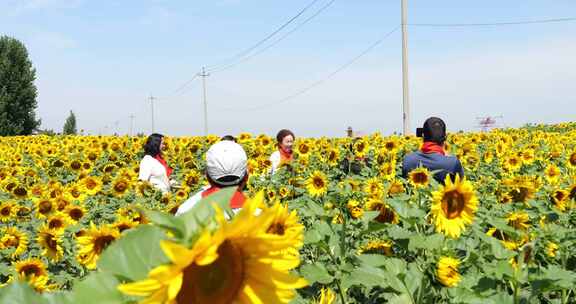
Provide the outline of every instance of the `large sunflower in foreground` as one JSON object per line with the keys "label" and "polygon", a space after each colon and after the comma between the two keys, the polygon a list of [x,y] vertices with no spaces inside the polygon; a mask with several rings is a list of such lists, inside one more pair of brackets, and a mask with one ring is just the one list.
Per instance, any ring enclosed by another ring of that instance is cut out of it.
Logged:
{"label": "large sunflower in foreground", "polygon": [[466,225],[471,224],[474,218],[474,214],[478,207],[478,200],[471,184],[465,178],[461,180],[458,174],[453,183],[448,175],[445,180],[445,185],[440,187],[438,191],[433,192],[433,202],[431,208],[431,212],[433,217],[437,232],[441,232],[450,237],[455,238],[459,237]]}
{"label": "large sunflower in foreground", "polygon": [[255,199],[248,200],[243,208],[231,222],[227,223],[221,210],[217,210],[219,229],[213,233],[206,230],[190,249],[169,241],[161,241],[161,247],[172,263],[159,266],[150,271],[146,280],[120,285],[119,290],[125,294],[146,297],[141,303],[179,303],[183,304],[204,303],[218,304],[231,303],[288,303],[295,295],[295,289],[307,286],[306,281],[290,274],[290,270],[298,266],[300,261],[298,255],[288,251],[297,246],[297,241],[291,240],[281,235],[266,233],[274,219],[274,214],[265,209],[259,216],[253,215],[263,199],[263,193],[259,193]]}
{"label": "large sunflower in foreground", "polygon": [[441,257],[437,265],[437,278],[439,282],[443,285],[447,287],[452,287],[457,286],[461,279],[458,269],[460,262],[459,260],[449,257]]}
{"label": "large sunflower in foreground", "polygon": [[97,261],[102,252],[114,241],[119,238],[120,234],[117,229],[106,226],[102,226],[98,228],[92,223],[90,229],[81,236],[77,238],[78,250],[77,260],[81,264],[85,265],[87,269],[95,269]]}
{"label": "large sunflower in foreground", "polygon": [[324,195],[327,191],[328,183],[327,178],[325,174],[319,171],[314,171],[310,177],[306,180],[305,185],[306,183],[306,188],[309,194],[314,197],[318,197]]}

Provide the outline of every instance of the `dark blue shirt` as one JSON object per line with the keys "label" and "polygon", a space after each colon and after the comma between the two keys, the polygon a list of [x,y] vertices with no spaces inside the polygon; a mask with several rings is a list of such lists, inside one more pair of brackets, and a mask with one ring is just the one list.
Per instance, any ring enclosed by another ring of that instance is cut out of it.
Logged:
{"label": "dark blue shirt", "polygon": [[450,174],[453,181],[455,175],[458,174],[462,177],[464,177],[464,173],[463,168],[459,160],[454,156],[445,156],[439,153],[424,153],[419,151],[408,154],[404,159],[402,165],[402,174],[404,178],[407,178],[409,172],[421,166],[426,168],[430,171],[440,170],[434,174],[434,179],[443,184],[447,174]]}

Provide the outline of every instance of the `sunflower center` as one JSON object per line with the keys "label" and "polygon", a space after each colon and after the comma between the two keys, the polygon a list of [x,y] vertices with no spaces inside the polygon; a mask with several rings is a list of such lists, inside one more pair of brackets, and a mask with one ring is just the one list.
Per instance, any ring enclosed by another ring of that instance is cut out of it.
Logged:
{"label": "sunflower center", "polygon": [[27,190],[25,188],[21,187],[16,187],[13,192],[16,196],[21,197],[26,196],[27,194]]}
{"label": "sunflower center", "polygon": [[17,247],[19,244],[19,237],[13,235],[9,235],[4,239],[2,241],[3,246],[8,247]]}
{"label": "sunflower center", "polygon": [[426,173],[421,172],[417,172],[417,173],[413,175],[413,182],[417,184],[423,184],[427,183],[428,179],[428,177]]}
{"label": "sunflower center", "polygon": [[117,192],[124,192],[127,188],[126,182],[122,181],[117,183],[114,186],[114,190]]}
{"label": "sunflower center", "polygon": [[576,153],[572,153],[574,154],[571,154],[569,161],[572,166],[576,166]]}
{"label": "sunflower center", "polygon": [[0,210],[0,214],[3,216],[9,216],[11,213],[11,208],[10,206],[6,206],[4,207]]}
{"label": "sunflower center", "polygon": [[57,249],[58,244],[56,239],[54,236],[54,235],[48,233],[48,234],[45,235],[45,242],[47,247],[51,250],[56,251]]}
{"label": "sunflower center", "polygon": [[88,179],[86,183],[86,188],[90,190],[93,190],[97,185],[97,184],[94,180],[90,179]]}
{"label": "sunflower center", "polygon": [[459,217],[463,210],[465,205],[465,199],[464,195],[456,190],[445,193],[442,202],[442,209],[445,215],[449,219],[453,219]]}
{"label": "sunflower center", "polygon": [[267,233],[271,234],[280,235],[284,235],[285,233],[285,225],[282,223],[277,222],[275,223],[274,223],[268,228]]}
{"label": "sunflower center", "polygon": [[389,208],[385,206],[384,206],[380,209],[380,213],[376,219],[378,222],[383,223],[391,223],[394,221],[395,217],[394,211]]}
{"label": "sunflower center", "polygon": [[324,183],[323,179],[319,177],[315,177],[313,180],[313,183],[316,188],[323,188],[325,184]]}
{"label": "sunflower center", "polygon": [[115,237],[111,235],[102,235],[104,236],[97,237],[94,242],[94,250],[96,254],[100,255],[115,239]]}
{"label": "sunflower center", "polygon": [[48,213],[52,210],[52,206],[51,202],[47,201],[42,201],[44,202],[40,202],[38,208],[39,213],[43,214],[47,214]]}
{"label": "sunflower center", "polygon": [[510,193],[513,198],[514,201],[517,202],[525,202],[528,198],[530,194],[529,189],[528,189],[525,187],[521,187],[517,189],[513,189]]}
{"label": "sunflower center", "polygon": [[49,221],[48,227],[51,229],[58,229],[63,227],[64,225],[63,221],[60,219],[53,219]]}
{"label": "sunflower center", "polygon": [[71,168],[74,170],[79,170],[81,167],[81,163],[77,161],[73,161],[71,164]]}
{"label": "sunflower center", "polygon": [[183,270],[183,280],[182,287],[177,296],[177,303],[204,303],[219,304],[232,303],[240,290],[244,281],[244,264],[242,251],[227,239],[218,249],[218,258],[211,264],[204,266],[200,266],[192,264]]}
{"label": "sunflower center", "polygon": [[24,276],[29,276],[33,275],[37,277],[42,275],[42,270],[36,265],[32,264],[28,264],[23,266],[20,271],[21,274],[24,274]]}
{"label": "sunflower center", "polygon": [[77,221],[84,216],[82,210],[75,208],[76,209],[71,209],[68,214],[73,220]]}

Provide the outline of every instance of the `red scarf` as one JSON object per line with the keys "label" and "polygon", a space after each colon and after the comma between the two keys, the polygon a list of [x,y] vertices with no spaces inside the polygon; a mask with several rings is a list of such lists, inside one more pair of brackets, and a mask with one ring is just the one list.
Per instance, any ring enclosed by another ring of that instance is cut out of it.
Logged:
{"label": "red scarf", "polygon": [[159,153],[155,158],[157,160],[163,165],[166,171],[167,177],[170,177],[171,173],[172,173],[173,169],[169,167],[167,163]]}
{"label": "red scarf", "polygon": [[[230,201],[230,208],[234,209],[241,208],[242,208],[246,198],[242,192],[238,191],[236,191],[232,197]],[[202,198],[204,198],[220,190],[221,189],[215,186],[211,186],[211,187],[201,193]]]}
{"label": "red scarf", "polygon": [[281,163],[291,162],[293,155],[292,151],[286,151],[284,148],[280,147],[279,146],[279,150],[281,158]]}
{"label": "red scarf", "polygon": [[426,154],[433,153],[438,153],[443,155],[447,155],[446,154],[443,147],[440,145],[434,142],[431,142],[428,141],[424,142],[421,148],[421,151]]}

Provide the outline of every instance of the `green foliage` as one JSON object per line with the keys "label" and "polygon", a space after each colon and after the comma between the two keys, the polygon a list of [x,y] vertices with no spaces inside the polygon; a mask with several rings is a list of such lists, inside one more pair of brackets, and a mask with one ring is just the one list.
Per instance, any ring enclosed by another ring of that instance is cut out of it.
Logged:
{"label": "green foliage", "polygon": [[28,53],[24,45],[19,41],[13,38],[1,35],[0,40],[0,136],[17,135],[28,135],[33,133],[40,125],[40,120],[37,120],[34,112],[37,106],[37,90],[34,82],[36,77],[34,69],[31,62],[28,57]]}
{"label": "green foliage", "polygon": [[66,135],[75,135],[77,134],[76,117],[72,110],[70,113],[68,117],[65,122],[63,129],[63,134]]}

